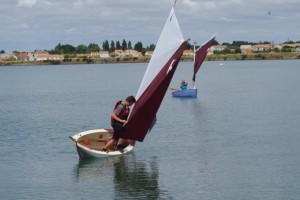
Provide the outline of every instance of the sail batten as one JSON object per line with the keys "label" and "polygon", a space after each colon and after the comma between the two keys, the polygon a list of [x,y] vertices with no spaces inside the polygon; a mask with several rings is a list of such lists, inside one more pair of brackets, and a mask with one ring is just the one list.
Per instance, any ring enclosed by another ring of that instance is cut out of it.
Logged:
{"label": "sail batten", "polygon": [[194,63],[194,72],[192,80],[195,82],[196,76],[196,74],[200,68],[207,54],[210,47],[211,47],[216,36],[214,35],[212,38],[207,41],[204,45],[197,49],[194,56],[195,56],[194,59],[195,60]]}
{"label": "sail batten", "polygon": [[183,52],[188,42],[184,41],[173,7],[167,19],[158,41],[153,55],[149,63],[136,97],[137,100],[129,116],[128,122],[125,126],[125,139],[133,139],[142,142],[148,132],[152,127],[155,121],[157,112],[168,88]]}

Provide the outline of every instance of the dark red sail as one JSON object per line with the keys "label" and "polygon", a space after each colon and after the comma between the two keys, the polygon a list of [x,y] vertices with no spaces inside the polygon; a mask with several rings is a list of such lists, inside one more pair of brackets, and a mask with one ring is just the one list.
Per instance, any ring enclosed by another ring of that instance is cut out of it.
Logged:
{"label": "dark red sail", "polygon": [[149,129],[153,126],[153,122],[155,119],[156,114],[168,88],[174,73],[177,67],[178,63],[187,44],[185,41],[176,52],[166,64],[141,96],[137,101],[132,111],[127,123],[125,127],[126,131],[125,139],[131,139],[136,140],[142,142]]}
{"label": "dark red sail", "polygon": [[212,45],[215,38],[215,36],[212,38],[196,51],[195,54],[194,70],[193,79],[192,79],[195,83],[196,74],[201,66],[201,65],[203,62],[207,54],[209,49]]}

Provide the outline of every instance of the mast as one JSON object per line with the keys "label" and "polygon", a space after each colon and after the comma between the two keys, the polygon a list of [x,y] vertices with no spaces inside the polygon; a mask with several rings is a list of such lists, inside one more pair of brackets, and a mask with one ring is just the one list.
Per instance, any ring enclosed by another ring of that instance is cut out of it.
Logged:
{"label": "mast", "polygon": [[[193,55],[194,66],[195,65],[195,61],[196,51],[196,42],[194,42],[194,46]],[[193,89],[196,89],[195,84],[195,80],[193,80]]]}

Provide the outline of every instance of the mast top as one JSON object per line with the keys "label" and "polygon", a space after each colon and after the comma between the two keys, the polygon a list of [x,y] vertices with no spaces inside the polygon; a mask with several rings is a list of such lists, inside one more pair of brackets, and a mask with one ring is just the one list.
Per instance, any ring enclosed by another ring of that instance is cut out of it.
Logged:
{"label": "mast top", "polygon": [[174,9],[177,1],[178,0],[174,0],[174,4],[173,7]]}

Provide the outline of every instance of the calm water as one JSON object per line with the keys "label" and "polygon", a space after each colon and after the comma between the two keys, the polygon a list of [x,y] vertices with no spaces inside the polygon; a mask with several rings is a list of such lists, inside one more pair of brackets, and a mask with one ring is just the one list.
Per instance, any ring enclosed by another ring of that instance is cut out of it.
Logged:
{"label": "calm water", "polygon": [[[68,136],[85,130],[109,127],[109,119],[112,108],[117,100],[136,94],[147,64],[126,64],[46,66],[0,67],[0,199],[6,200],[25,199],[35,200],[48,199],[174,199],[232,200],[236,199],[251,200],[256,199],[269,200],[280,199],[287,200],[300,199],[300,59],[286,61],[259,61],[225,62],[222,67],[219,62],[204,62],[197,76],[198,99],[183,99],[173,98],[168,90],[158,114],[158,123],[142,144],[138,142],[133,153],[124,156],[99,160],[79,160],[77,153]],[[192,63],[180,63],[170,87],[178,87],[181,79],[186,79],[191,83]]]}

